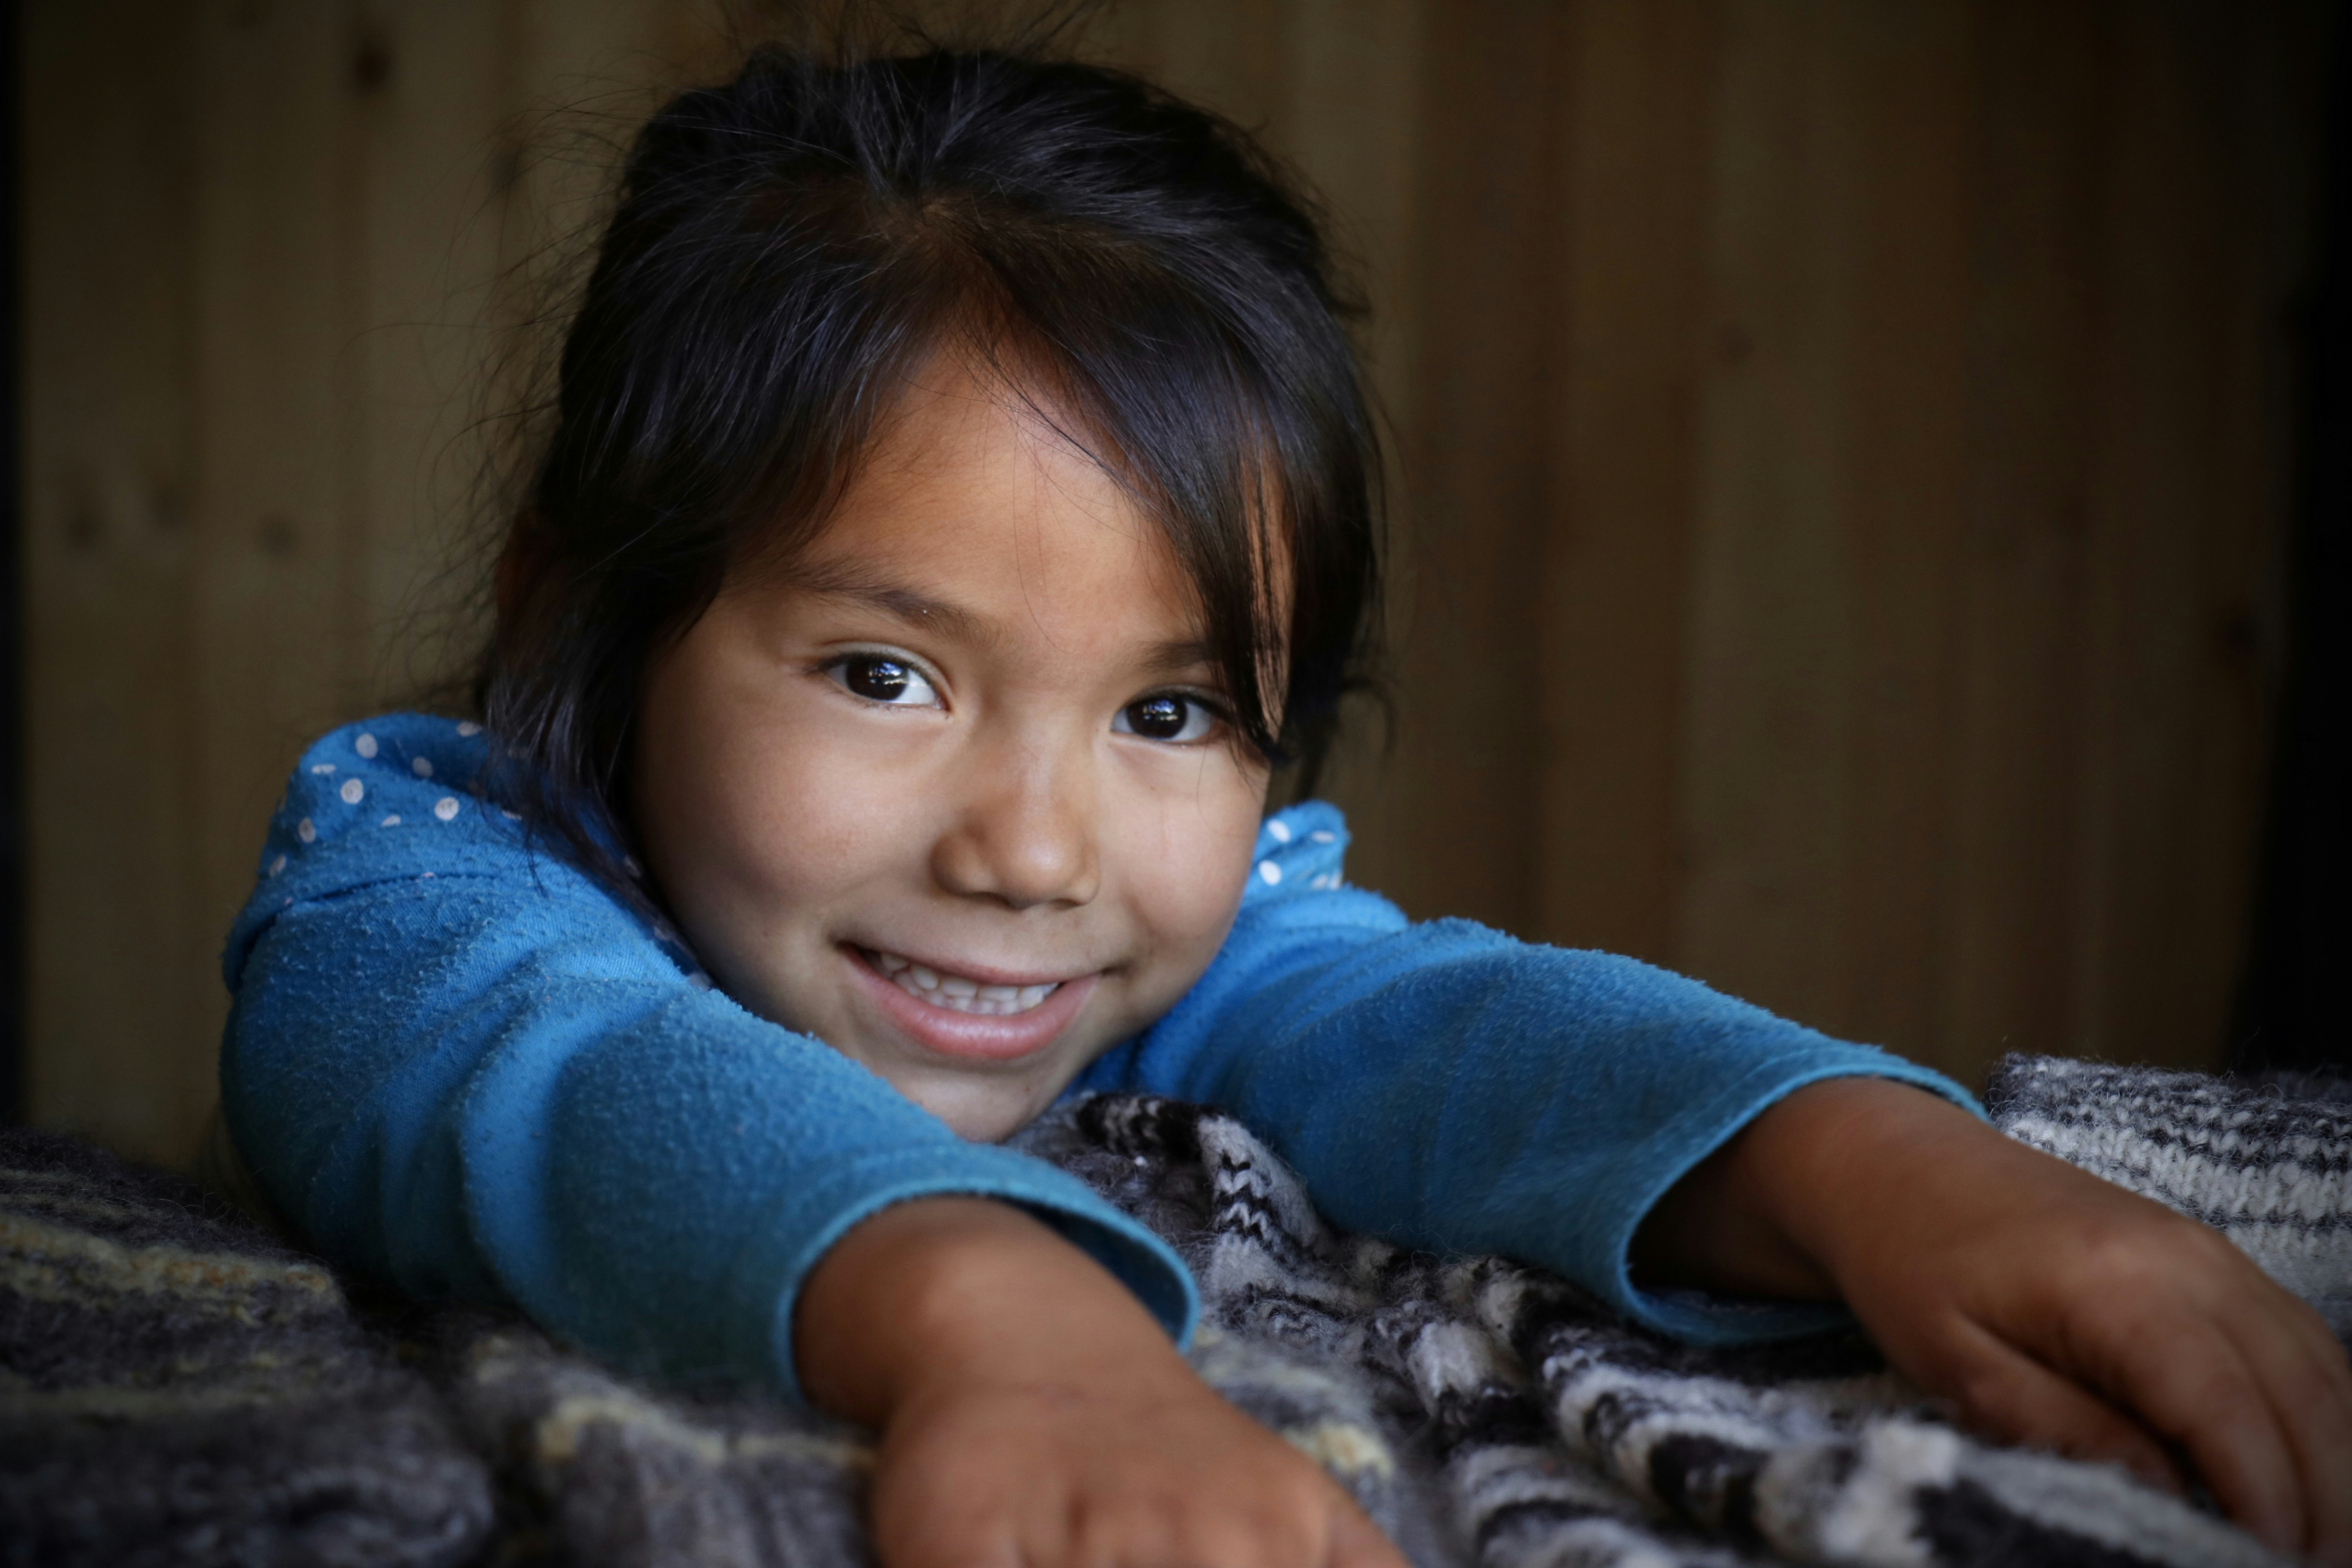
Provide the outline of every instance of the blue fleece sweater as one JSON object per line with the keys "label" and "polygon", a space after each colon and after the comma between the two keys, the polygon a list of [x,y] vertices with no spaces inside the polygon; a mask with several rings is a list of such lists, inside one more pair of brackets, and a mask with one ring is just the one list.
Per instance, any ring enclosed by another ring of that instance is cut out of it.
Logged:
{"label": "blue fleece sweater", "polygon": [[[1197,1310],[1192,1280],[1169,1247],[1069,1176],[1007,1148],[969,1143],[845,1056],[749,1013],[712,988],[681,944],[565,861],[528,843],[518,821],[468,789],[487,756],[478,727],[404,713],[336,731],[304,755],[272,825],[253,897],[233,927],[223,965],[234,998],[221,1062],[224,1113],[236,1145],[269,1195],[325,1254],[422,1296],[512,1301],[549,1329],[615,1360],[675,1374],[746,1375],[793,1391],[792,1308],[800,1281],[837,1237],[886,1205],[930,1193],[985,1194],[1022,1204],[1105,1264],[1181,1339]],[[1139,1089],[1225,1107],[1268,1140],[1337,1223],[1436,1250],[1498,1250],[1578,1279],[1632,1316],[1687,1339],[1720,1342],[1816,1326],[1822,1310],[1638,1292],[1627,1276],[1627,1244],[1655,1198],[1758,1112],[1803,1083],[1846,1074],[1904,1079],[1969,1105],[1950,1081],[1876,1049],[1837,1042],[1670,973],[1622,958],[1525,944],[1461,921],[1412,925],[1387,901],[1341,882],[1345,827],[1333,807],[1310,803],[1269,817],[1234,929],[1210,970],[1164,1019],[1097,1061],[1072,1089]]]}

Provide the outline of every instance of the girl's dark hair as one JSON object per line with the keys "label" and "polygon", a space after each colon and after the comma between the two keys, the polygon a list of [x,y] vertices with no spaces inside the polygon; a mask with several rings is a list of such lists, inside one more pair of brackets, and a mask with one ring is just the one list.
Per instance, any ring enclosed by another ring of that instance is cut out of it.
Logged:
{"label": "girl's dark hair", "polygon": [[821,528],[907,374],[942,347],[966,351],[1063,422],[1160,524],[1193,586],[1242,743],[1313,783],[1345,693],[1360,681],[1375,622],[1380,463],[1377,437],[1342,318],[1354,316],[1308,205],[1240,131],[1134,78],[1094,66],[983,50],[865,58],[772,48],[753,55],[731,84],[677,95],[636,136],[593,268],[562,350],[553,425],[499,560],[496,626],[475,696],[504,757],[491,787],[614,881],[626,844],[629,727],[646,660],[704,612],[733,563],[788,555]]}

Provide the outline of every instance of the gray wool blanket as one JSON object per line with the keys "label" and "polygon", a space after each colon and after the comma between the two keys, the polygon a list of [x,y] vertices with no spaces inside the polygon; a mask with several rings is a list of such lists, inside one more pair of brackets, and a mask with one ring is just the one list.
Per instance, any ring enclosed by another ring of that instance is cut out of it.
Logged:
{"label": "gray wool blanket", "polygon": [[[600,1366],[505,1313],[391,1307],[275,1242],[193,1189],[59,1138],[0,1133],[0,1563],[311,1564],[583,1563],[844,1568],[868,1561],[858,1510],[871,1456],[866,1435],[748,1393],[657,1387]],[[1207,1312],[1192,1361],[1206,1380],[1338,1477],[1416,1563],[1506,1568],[1672,1568],[1755,1563],[2253,1565],[2276,1560],[2210,1513],[2142,1488],[2116,1470],[1979,1443],[1956,1430],[1851,1331],[1739,1351],[1697,1351],[1625,1324],[1573,1285],[1496,1258],[1433,1258],[1326,1227],[1292,1174],[1245,1128],[1212,1110],[1145,1098],[1099,1097],[1060,1110],[1022,1135],[1025,1147],[1076,1173],[1177,1245],[1201,1282]],[[2273,1275],[2352,1331],[2352,1105],[2181,1074],[2012,1058],[1988,1096],[2007,1132],[2219,1226]]]}

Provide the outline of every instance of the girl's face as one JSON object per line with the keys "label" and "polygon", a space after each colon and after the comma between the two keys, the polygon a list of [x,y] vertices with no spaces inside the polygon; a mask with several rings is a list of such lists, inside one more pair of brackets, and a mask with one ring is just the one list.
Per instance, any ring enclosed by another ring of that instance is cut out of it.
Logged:
{"label": "girl's face", "polygon": [[970,1139],[1000,1140],[1037,1114],[1090,1059],[1163,1014],[1204,971],[1232,924],[1268,785],[1266,769],[1228,743],[1198,611],[1160,533],[1101,468],[1012,397],[943,358],[915,384],[828,526],[787,570],[731,578],[708,612],[647,670],[633,767],[636,826],[651,871],[697,953],[726,991],[752,1012],[819,1038],[873,1070]]}

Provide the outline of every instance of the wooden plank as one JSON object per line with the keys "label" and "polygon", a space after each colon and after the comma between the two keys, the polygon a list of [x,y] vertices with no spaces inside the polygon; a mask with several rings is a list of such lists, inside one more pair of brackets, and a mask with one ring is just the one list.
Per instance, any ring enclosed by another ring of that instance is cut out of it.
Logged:
{"label": "wooden plank", "polygon": [[[505,190],[501,277],[509,321],[536,317],[557,302],[544,289],[549,276],[593,249],[628,144],[641,123],[682,79],[707,76],[721,50],[713,37],[681,27],[677,10],[654,0],[505,0],[502,8],[513,174],[497,183]],[[687,15],[716,30],[729,26],[728,12],[700,5]]]}
{"label": "wooden plank", "polygon": [[26,584],[28,1114],[37,1124],[71,1129],[146,1159],[181,1157],[190,1110],[209,1099],[214,931],[194,916],[190,895],[200,816],[188,795],[189,754],[198,737],[188,699],[191,450],[187,284],[194,221],[188,149],[187,8],[158,0],[106,0],[91,4],[41,3],[24,8],[26,466],[23,551]]}
{"label": "wooden plank", "polygon": [[1979,83],[1973,8],[1966,0],[1928,0],[1896,7],[1863,0],[1841,13],[1841,69],[1854,112],[1853,259],[1845,341],[1847,567],[1854,641],[1848,795],[1843,995],[1838,1008],[1850,1033],[1972,1075],[1976,1063],[1946,1058],[1937,1049],[1946,973],[1948,741],[1969,454],[1968,328],[1974,199],[1974,117]]}
{"label": "wooden plank", "polygon": [[1679,963],[1702,978],[1828,1028],[1842,1029],[1848,772],[1852,671],[1842,476],[1846,449],[1837,307],[1849,285],[1850,151],[1823,8],[1733,2],[1723,9],[1709,247],[1716,300],[1715,342],[1701,408],[1701,479],[1682,752],[1685,862],[1675,943]]}
{"label": "wooden plank", "polygon": [[1963,376],[1969,30],[1960,4],[1790,7],[1749,1],[1726,6],[1714,160],[1717,340],[1702,414],[1702,479],[1683,763],[1688,858],[1677,938],[1680,960],[1701,976],[1825,1027],[1922,1049],[1934,988],[1941,709],[1949,627],[1948,562],[1957,534],[1965,437]]}
{"label": "wooden plank", "polygon": [[1374,393],[1389,417],[1408,427],[1416,414],[1409,269],[1416,215],[1412,174],[1418,132],[1417,68],[1430,22],[1423,0],[1290,0],[1286,20],[1286,153],[1327,207],[1335,246],[1349,270],[1364,287],[1371,316],[1360,338]]}
{"label": "wooden plank", "polygon": [[[300,746],[354,706],[362,614],[352,556],[345,462],[353,384],[348,361],[348,197],[353,176],[351,125],[352,13],[346,5],[244,4],[204,7],[194,41],[196,232],[193,396],[195,441],[194,714],[198,727],[190,774],[200,853],[194,920],[221,933],[251,889],[267,819]],[[187,1045],[209,1058],[213,1038]],[[215,1018],[226,1000],[215,989]]]}
{"label": "wooden plank", "polygon": [[1679,847],[1677,761],[1696,449],[1695,417],[1707,303],[1705,257],[1707,164],[1715,79],[1713,7],[1702,0],[1588,0],[1573,8],[1559,284],[1567,303],[1558,375],[1555,509],[1549,528],[1538,628],[1543,730],[1538,912],[1532,934],[1566,945],[1599,947],[1661,963],[1672,962]]}
{"label": "wooden plank", "polygon": [[2325,125],[2333,111],[2327,61],[2343,17],[2320,0],[2263,0],[2242,9],[2227,50],[2213,47],[2214,16],[2185,10],[2187,50],[2217,78],[2229,195],[2217,223],[2231,253],[2229,296],[2215,313],[2228,333],[2223,470],[2231,500],[2210,518],[2205,548],[2213,678],[2203,684],[2204,731],[2192,753],[2204,797],[2194,821],[2207,831],[2193,902],[2207,922],[2213,1034],[2183,1041],[2173,1058],[2205,1068],[2223,1065],[2240,1018],[2251,943],[2261,833],[2269,806],[2286,645],[2284,594],[2290,541],[2307,497],[2310,311],[2319,266]]}
{"label": "wooden plank", "polygon": [[2088,653],[2095,683],[2084,717],[2082,961],[2076,970],[2077,1036],[2089,1048],[2137,1059],[2203,1067],[2219,1061],[2240,953],[2259,797],[2264,710],[2253,634],[2259,565],[2275,514],[2266,458],[2249,431],[2276,384],[2258,348],[2284,302],[2249,251],[2240,153],[2249,29],[2188,5],[2126,7],[2120,15],[2107,172],[2110,216],[2102,264],[2107,329],[2095,391],[2099,420],[2089,545]]}
{"label": "wooden plank", "polygon": [[423,0],[373,16],[357,45],[354,111],[361,175],[352,246],[351,342],[342,353],[358,386],[345,411],[347,511],[357,532],[364,639],[357,672],[369,707],[418,701],[446,679],[471,648],[469,608],[484,558],[481,472],[486,367],[500,349],[495,290],[503,219],[499,175],[502,136],[509,119],[510,35],[499,10],[466,0]]}
{"label": "wooden plank", "polygon": [[1934,1056],[1958,1069],[2007,1050],[2056,1052],[2075,1046],[2073,984],[2080,900],[2075,776],[2081,763],[2078,717],[2084,697],[2082,632],[2093,360],[2098,334],[2096,268],[2102,205],[2103,107],[2112,45],[2105,10],[2000,0],[1985,7],[1969,378],[1972,430],[1953,731],[1946,754],[1951,770],[1948,998]]}
{"label": "wooden plank", "polygon": [[[1420,416],[1416,265],[1422,189],[1415,178],[1422,130],[1421,73],[1427,32],[1437,22],[1421,0],[1291,0],[1288,11],[1287,153],[1326,205],[1334,244],[1364,291],[1372,314],[1356,333],[1387,447],[1390,504],[1387,622],[1391,641],[1410,616],[1412,530],[1403,452]],[[1318,790],[1347,811],[1359,847],[1350,860],[1351,875],[1373,887],[1391,887],[1401,858],[1415,853],[1417,828],[1394,789],[1382,717],[1371,704],[1358,703],[1345,719],[1336,754]]]}
{"label": "wooden plank", "polygon": [[1417,196],[1419,243],[1411,293],[1418,413],[1402,452],[1410,574],[1396,661],[1401,728],[1383,786],[1365,817],[1353,874],[1420,916],[1457,915],[1523,931],[1534,916],[1535,861],[1527,840],[1535,825],[1537,659],[1534,617],[1550,475],[1548,373],[1556,343],[1554,269],[1562,12],[1532,0],[1486,0],[1445,9],[1445,25],[1430,28],[1422,65]]}

